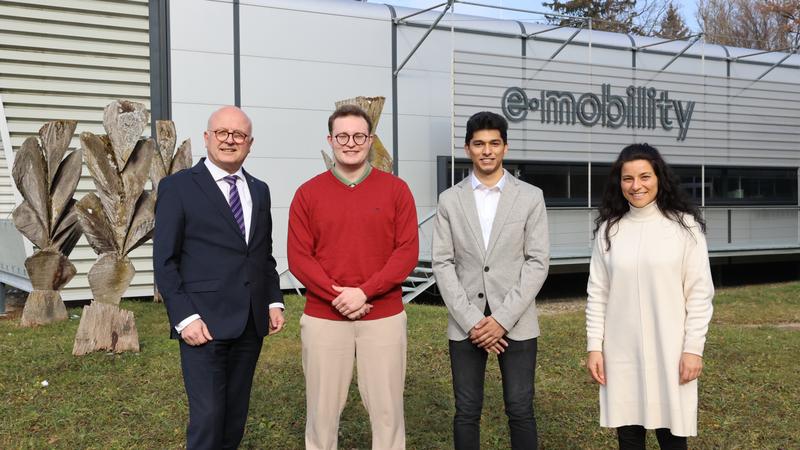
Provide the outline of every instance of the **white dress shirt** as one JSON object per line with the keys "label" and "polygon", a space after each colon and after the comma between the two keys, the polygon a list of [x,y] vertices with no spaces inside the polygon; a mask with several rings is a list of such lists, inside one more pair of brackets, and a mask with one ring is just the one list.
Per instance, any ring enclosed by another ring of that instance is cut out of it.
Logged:
{"label": "white dress shirt", "polygon": [[500,180],[492,187],[488,187],[481,183],[473,173],[470,174],[470,179],[480,223],[483,237],[484,248],[488,250],[488,245],[493,223],[496,213],[502,191],[506,183],[506,172],[504,168],[504,173]]}
{"label": "white dress shirt", "polygon": [[[239,194],[242,210],[245,228],[245,240],[248,244],[251,226],[251,220],[253,204],[248,185],[241,166],[235,173],[231,174],[215,165],[210,159],[206,158],[204,162],[212,177],[221,191],[224,197],[230,202],[230,184],[224,179],[227,175],[237,175],[236,187]],[[184,328],[192,322],[200,318],[200,314],[193,314],[179,323],[175,328],[178,333],[181,333]],[[284,304],[279,302],[269,303],[269,308],[278,307],[284,310]]]}

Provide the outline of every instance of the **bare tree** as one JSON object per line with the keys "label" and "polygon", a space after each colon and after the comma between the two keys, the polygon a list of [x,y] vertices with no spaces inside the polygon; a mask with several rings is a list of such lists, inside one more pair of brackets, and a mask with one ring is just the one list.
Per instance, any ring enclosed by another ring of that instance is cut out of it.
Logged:
{"label": "bare tree", "polygon": [[[795,11],[795,15],[800,4],[797,0],[768,2],[768,0],[699,0],[698,7],[698,20],[707,42],[717,44],[748,48],[755,48],[765,50],[776,50],[785,49],[797,43],[796,32],[793,38],[788,31],[792,29],[790,16],[782,14],[777,10]],[[773,5],[774,9],[769,7],[769,3]],[[796,23],[793,30],[797,30]]]}
{"label": "bare tree", "polygon": [[800,44],[800,0],[767,0],[758,7],[765,13],[775,14],[785,19],[785,22],[778,31],[786,34],[790,45],[797,51]]}

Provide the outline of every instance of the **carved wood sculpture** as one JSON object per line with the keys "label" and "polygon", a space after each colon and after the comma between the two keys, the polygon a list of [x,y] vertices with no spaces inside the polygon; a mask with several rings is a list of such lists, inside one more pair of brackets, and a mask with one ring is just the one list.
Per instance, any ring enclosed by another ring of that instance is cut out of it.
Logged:
{"label": "carved wood sculpture", "polygon": [[[365,111],[370,118],[373,124],[371,133],[375,134],[368,158],[368,160],[372,166],[386,172],[392,173],[393,169],[393,164],[392,159],[379,137],[375,133],[385,101],[385,97],[380,96],[376,97],[368,97],[360,96],[354,98],[337,101],[335,104],[336,108],[344,105],[351,104],[357,105]],[[327,169],[330,170],[333,166],[333,161],[325,151],[321,152]]]}
{"label": "carved wood sculpture", "polygon": [[[158,185],[163,178],[179,171],[190,167],[192,163],[191,146],[191,142],[189,138],[182,142],[179,148],[175,151],[176,141],[176,129],[173,121],[167,120],[160,120],[156,122],[156,134],[157,150],[153,158],[150,173],[150,178],[153,186],[152,193],[157,193]],[[154,284],[154,302],[159,303],[164,302],[156,286]]]}
{"label": "carved wood sculpture", "polygon": [[16,154],[12,171],[12,176],[24,200],[12,213],[13,221],[18,230],[38,248],[34,254],[25,260],[25,266],[34,289],[28,296],[21,319],[21,326],[43,325],[67,319],[67,312],[59,292],[76,274],[76,267],[67,258],[81,235],[73,197],[81,174],[82,162],[80,150],[75,150],[64,158],[78,122],[72,121],[54,121],[45,124],[39,131],[41,145],[34,136],[27,138]]}
{"label": "carved wood sculpture", "polygon": [[86,132],[82,133],[80,139],[87,164],[97,191],[86,195],[76,205],[81,226],[88,241],[99,257],[87,275],[94,300],[84,310],[74,343],[73,355],[81,355],[100,350],[118,352],[139,350],[138,334],[132,312],[121,309],[118,304],[136,272],[127,255],[151,237],[154,224],[154,196],[143,190],[150,172],[155,146],[152,139],[139,139],[149,120],[149,114],[143,104],[122,100],[107,105],[104,114],[104,127],[107,135],[99,136]]}

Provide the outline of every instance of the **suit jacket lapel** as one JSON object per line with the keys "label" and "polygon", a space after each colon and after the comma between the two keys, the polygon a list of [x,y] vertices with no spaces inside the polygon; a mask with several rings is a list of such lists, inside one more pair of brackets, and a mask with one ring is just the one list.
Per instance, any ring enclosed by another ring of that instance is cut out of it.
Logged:
{"label": "suit jacket lapel", "polygon": [[517,179],[509,174],[501,195],[493,222],[489,242],[486,253],[489,256],[496,243],[504,225],[512,209],[517,197],[519,190],[517,184]]}
{"label": "suit jacket lapel", "polygon": [[205,158],[202,158],[192,169],[193,179],[199,186],[208,199],[210,204],[214,206],[226,222],[232,227],[235,232],[244,242],[244,238],[241,234],[238,224],[237,224],[226,198],[225,197],[208,170],[205,166]]}
{"label": "suit jacket lapel", "polygon": [[485,257],[485,245],[483,241],[483,237],[473,191],[471,185],[470,179],[468,176],[458,184],[459,190],[458,198],[464,215],[466,218],[476,244],[479,248],[481,255]]}
{"label": "suit jacket lapel", "polygon": [[248,186],[252,203],[252,208],[248,243],[252,243],[257,222],[257,216],[261,202],[260,192],[256,186],[255,179],[250,174],[243,170],[243,173]]}

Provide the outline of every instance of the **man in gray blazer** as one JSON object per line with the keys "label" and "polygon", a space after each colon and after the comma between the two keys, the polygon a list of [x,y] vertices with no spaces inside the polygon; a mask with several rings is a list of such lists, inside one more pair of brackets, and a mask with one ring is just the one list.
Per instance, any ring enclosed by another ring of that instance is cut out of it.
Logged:
{"label": "man in gray blazer", "polygon": [[456,410],[454,418],[454,442],[456,450],[479,449],[484,376],[488,352],[497,354],[502,377],[505,406],[513,449],[537,449],[538,441],[533,406],[535,367],[539,330],[535,298],[547,276],[549,261],[549,241],[545,204],[541,190],[516,178],[503,168],[503,159],[507,152],[507,122],[503,117],[491,112],[479,112],[469,119],[466,126],[465,151],[473,163],[472,174],[440,195],[433,240],[433,270],[441,293],[449,312],[448,335]]}

